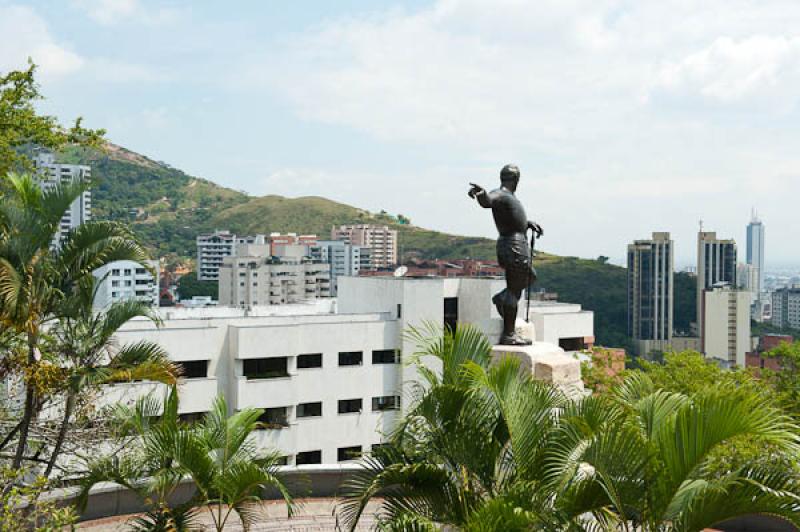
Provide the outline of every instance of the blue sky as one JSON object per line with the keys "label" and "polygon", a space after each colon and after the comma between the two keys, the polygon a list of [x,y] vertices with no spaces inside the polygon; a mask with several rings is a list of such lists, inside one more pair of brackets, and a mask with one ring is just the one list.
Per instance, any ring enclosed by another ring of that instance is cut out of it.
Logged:
{"label": "blue sky", "polygon": [[698,220],[724,237],[736,238],[744,258],[744,229],[754,206],[767,224],[767,263],[800,262],[799,227],[795,211],[800,191],[797,101],[800,96],[800,2],[781,0],[539,1],[503,0],[252,2],[150,2],[143,0],[73,0],[26,2],[0,0],[0,71],[22,66],[28,55],[41,65],[42,109],[65,120],[82,114],[89,126],[106,128],[111,141],[224,185],[254,194],[320,195],[365,208],[407,214],[416,224],[457,233],[493,236],[490,216],[470,203],[465,191],[468,180],[494,186],[501,165],[515,161],[524,173],[519,193],[533,218],[546,228],[542,247],[559,254],[622,257],[627,242],[663,230],[671,231],[678,247],[678,263],[693,263]]}

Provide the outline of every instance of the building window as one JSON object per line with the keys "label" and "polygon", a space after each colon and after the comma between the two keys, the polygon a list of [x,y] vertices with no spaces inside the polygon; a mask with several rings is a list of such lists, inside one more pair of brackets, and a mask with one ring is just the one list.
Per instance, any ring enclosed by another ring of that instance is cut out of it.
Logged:
{"label": "building window", "polygon": [[306,403],[298,404],[296,414],[296,418],[317,417],[322,416],[322,402],[312,402],[310,403]]}
{"label": "building window", "polygon": [[297,357],[297,369],[322,368],[322,353],[315,353],[313,354],[302,354]]}
{"label": "building window", "polygon": [[452,331],[455,331],[458,320],[458,298],[444,298],[444,325]]}
{"label": "building window", "polygon": [[289,376],[288,371],[288,357],[271,357],[273,358],[245,359],[243,362],[244,376],[248,379],[262,379],[286,377]]}
{"label": "building window", "polygon": [[112,269],[112,275],[117,276],[121,275],[120,274],[120,269]]}
{"label": "building window", "polygon": [[265,408],[263,414],[257,419],[265,426],[262,428],[271,429],[282,429],[289,426],[288,419],[288,407],[278,407],[276,408]]}
{"label": "building window", "polygon": [[344,447],[338,448],[337,453],[337,460],[340,462],[353,460],[357,459],[361,456],[362,452],[362,446],[351,446],[349,447]]}
{"label": "building window", "polygon": [[363,353],[359,351],[355,351],[351,352],[339,352],[339,366],[347,366],[362,365],[363,361]]}
{"label": "building window", "polygon": [[127,287],[133,286],[131,280],[125,280],[124,282],[124,286]]}
{"label": "building window", "polygon": [[401,319],[402,317],[402,304],[397,304],[397,319]]}
{"label": "building window", "polygon": [[372,397],[372,410],[377,411],[396,410],[400,408],[400,396],[381,396],[379,397]]}
{"label": "building window", "polygon": [[382,449],[391,447],[389,443],[383,442],[385,443],[381,443],[373,444],[370,447],[371,453],[375,453],[381,450]]}
{"label": "building window", "polygon": [[391,364],[398,363],[399,359],[398,352],[395,350],[372,350],[372,364]]}
{"label": "building window", "polygon": [[193,424],[204,420],[208,412],[192,412],[190,413],[184,413],[178,415],[179,421],[188,424]]}
{"label": "building window", "polygon": [[136,268],[135,271],[137,275],[142,275],[148,272],[143,268]]}
{"label": "building window", "polygon": [[295,460],[295,465],[321,464],[321,450],[316,450],[314,451],[308,451],[297,453]]}
{"label": "building window", "polygon": [[181,370],[181,377],[186,379],[201,378],[207,378],[208,360],[198,360],[196,361],[182,361],[175,363]]}
{"label": "building window", "polygon": [[118,287],[119,285],[119,280],[112,280],[111,286],[114,287]]}
{"label": "building window", "polygon": [[283,455],[285,456],[280,456],[275,459],[275,462],[274,460],[275,465],[284,466],[288,465],[288,458],[290,457]]}
{"label": "building window", "polygon": [[124,275],[129,276],[132,274],[132,270],[127,268],[125,269],[124,270]]}
{"label": "building window", "polygon": [[362,399],[356,399],[338,400],[338,414],[353,413],[360,413],[362,409]]}

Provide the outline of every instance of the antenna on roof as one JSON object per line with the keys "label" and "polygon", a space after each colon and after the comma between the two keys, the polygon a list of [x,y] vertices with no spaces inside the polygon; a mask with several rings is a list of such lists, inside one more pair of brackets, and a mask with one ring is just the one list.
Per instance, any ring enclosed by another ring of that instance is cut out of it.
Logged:
{"label": "antenna on roof", "polygon": [[408,267],[406,266],[400,266],[395,270],[393,275],[396,277],[401,277],[405,276],[408,271]]}

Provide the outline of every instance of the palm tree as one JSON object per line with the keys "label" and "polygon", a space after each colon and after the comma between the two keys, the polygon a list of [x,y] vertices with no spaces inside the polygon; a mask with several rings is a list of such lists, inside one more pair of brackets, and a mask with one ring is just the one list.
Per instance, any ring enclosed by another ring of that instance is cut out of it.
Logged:
{"label": "palm tree", "polygon": [[[225,399],[219,396],[203,421],[188,426],[177,421],[177,396],[173,389],[167,400],[163,415],[153,423],[158,407],[151,398],[139,401],[133,409],[122,406],[116,406],[118,417],[130,419],[125,428],[131,428],[141,441],[130,454],[107,457],[90,465],[87,477],[82,482],[78,506],[85,507],[91,487],[98,482],[109,481],[125,486],[137,492],[152,505],[150,511],[134,524],[138,529],[161,530],[160,525],[168,520],[177,529],[189,530],[197,526],[197,506],[207,506],[216,529],[221,532],[235,511],[246,530],[255,523],[260,514],[260,500],[264,489],[279,489],[291,514],[292,496],[278,473],[279,457],[277,453],[260,452],[252,437],[252,432],[261,426],[258,420],[263,413],[260,409],[247,408],[228,417]],[[187,478],[191,479],[196,489],[194,496],[184,505],[170,506],[170,497],[180,482]]]}
{"label": "palm tree", "polygon": [[92,306],[96,291],[96,284],[93,275],[81,280],[73,296],[64,302],[60,309],[60,317],[52,332],[54,348],[65,371],[63,388],[64,410],[55,443],[43,475],[49,477],[60,454],[77,401],[91,390],[113,382],[137,380],[149,380],[170,385],[176,384],[179,370],[169,359],[167,354],[159,345],[146,341],[120,346],[112,338],[122,325],[137,317],[146,317],[158,323],[159,317],[148,304],[137,300],[115,301],[108,309],[94,313]]}
{"label": "palm tree", "polygon": [[708,464],[715,451],[736,438],[754,438],[769,445],[774,452],[796,457],[800,431],[785,415],[748,390],[703,393],[692,397],[655,390],[646,377],[633,376],[609,395],[569,401],[547,385],[534,381],[511,360],[489,364],[489,343],[471,326],[459,326],[455,332],[431,337],[412,330],[423,348],[414,358],[433,356],[442,361],[442,376],[420,367],[424,385],[388,444],[362,460],[363,469],[349,480],[341,513],[352,530],[370,498],[380,497],[386,529],[405,524],[424,531],[447,527],[459,530],[580,530],[695,531],[745,514],[764,513],[782,517],[797,525],[800,520],[800,484],[791,471],[773,469],[762,461],[719,475]]}
{"label": "palm tree", "polygon": [[11,353],[7,365],[19,369],[25,380],[25,399],[21,419],[12,432],[19,434],[11,468],[20,468],[27,445],[29,429],[46,389],[47,380],[42,373],[40,346],[43,326],[56,318],[59,307],[73,292],[77,283],[98,268],[112,261],[127,259],[143,262],[147,254],[126,227],[112,222],[88,222],[71,231],[63,243],[54,246],[54,240],[59,233],[61,218],[71,203],[87,189],[88,183],[60,184],[43,191],[32,177],[9,175],[0,207],[0,327],[2,333],[19,337],[24,347]]}

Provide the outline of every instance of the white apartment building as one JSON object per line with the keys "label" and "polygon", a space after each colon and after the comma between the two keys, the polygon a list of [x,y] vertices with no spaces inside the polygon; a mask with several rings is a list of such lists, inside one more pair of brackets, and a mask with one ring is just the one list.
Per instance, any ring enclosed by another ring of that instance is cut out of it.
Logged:
{"label": "white apartment building", "polygon": [[[121,344],[146,340],[158,342],[186,371],[179,387],[179,410],[184,419],[196,419],[209,411],[215,395],[224,394],[232,411],[248,407],[263,408],[266,427],[255,435],[258,444],[279,449],[288,464],[334,463],[345,461],[381,442],[392,428],[405,404],[404,387],[417,378],[414,367],[401,363],[416,351],[413,341],[403,334],[410,326],[422,327],[426,322],[440,325],[452,319],[475,324],[496,341],[503,325],[490,300],[503,281],[485,279],[429,278],[425,279],[341,277],[339,300],[319,300],[307,305],[289,305],[243,309],[162,309],[163,323],[158,327],[148,321],[134,320],[123,327],[116,337]],[[547,304],[531,306],[537,340],[574,347],[593,338],[593,316],[576,305]],[[133,401],[137,395],[160,387],[150,382],[112,385],[106,400]]]}
{"label": "white apartment building", "polygon": [[331,235],[331,240],[340,240],[353,245],[366,247],[370,248],[372,269],[391,268],[397,265],[399,261],[398,250],[398,232],[384,225],[358,224],[360,225],[344,225],[332,228]]}
{"label": "white apartment building", "polygon": [[265,236],[260,234],[240,237],[226,230],[217,230],[212,233],[196,236],[197,256],[197,276],[199,281],[217,281],[219,277],[219,270],[225,257],[237,254],[248,255],[269,255],[269,245]]}
{"label": "white apartment building", "polygon": [[335,240],[333,241],[319,241],[315,246],[311,246],[309,252],[312,258],[319,261],[330,265],[331,285],[331,295],[336,296],[338,285],[338,276],[358,276],[360,271],[371,270],[371,261],[370,248],[346,243],[347,242]]}
{"label": "white apartment building", "polygon": [[749,292],[738,290],[729,286],[719,286],[704,291],[703,337],[701,335],[702,350],[706,357],[716,359],[729,368],[734,365],[741,367],[745,367],[745,355],[752,349],[750,313],[751,296]]}
{"label": "white apartment building", "polygon": [[113,302],[134,299],[146,302],[153,306],[159,306],[159,261],[151,260],[146,263],[154,274],[141,264],[133,261],[124,260],[112,262],[92,272],[98,283],[93,306],[97,309],[107,309]]}
{"label": "white apartment building", "polygon": [[772,324],[778,327],[787,327],[800,329],[800,286],[793,288],[784,288],[776,290],[772,295],[771,318]]}
{"label": "white apartment building", "polygon": [[[34,157],[34,163],[41,180],[42,188],[46,189],[51,188],[58,184],[64,184],[79,181],[88,181],[92,175],[90,166],[56,163],[54,154],[49,152],[41,152]],[[59,245],[64,239],[68,232],[90,219],[91,211],[91,192],[87,189],[81,196],[74,201],[66,211],[61,220],[59,234],[54,237],[53,245]]]}
{"label": "white apartment building", "polygon": [[219,304],[227,306],[249,307],[295,303],[318,298],[331,297],[330,280],[330,264],[317,262],[303,256],[305,246],[286,246],[287,251],[297,252],[294,256],[275,257],[267,256],[238,256],[225,257],[219,271]]}

